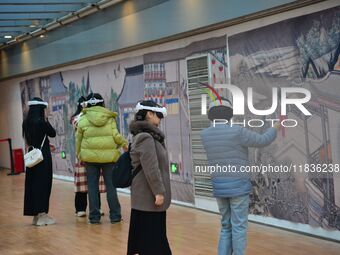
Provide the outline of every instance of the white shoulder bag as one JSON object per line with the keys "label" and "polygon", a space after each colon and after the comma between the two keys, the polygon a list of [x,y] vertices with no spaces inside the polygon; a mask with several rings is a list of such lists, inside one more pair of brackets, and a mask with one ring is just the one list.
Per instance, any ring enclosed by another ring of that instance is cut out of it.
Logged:
{"label": "white shoulder bag", "polygon": [[44,144],[46,138],[46,134],[45,136],[42,143],[39,150],[39,148],[34,148],[33,146],[29,146],[29,148],[32,147],[33,149],[25,154],[24,157],[25,166],[30,168],[36,165],[42,161],[43,161],[43,155],[41,150]]}

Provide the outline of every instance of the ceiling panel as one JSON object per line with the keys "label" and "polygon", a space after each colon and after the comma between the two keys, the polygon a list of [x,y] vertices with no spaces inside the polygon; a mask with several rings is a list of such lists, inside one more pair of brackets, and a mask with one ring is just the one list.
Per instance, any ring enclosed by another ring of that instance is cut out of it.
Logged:
{"label": "ceiling panel", "polygon": [[0,5],[12,4],[15,5],[40,5],[51,4],[55,5],[58,4],[62,4],[85,3],[92,3],[96,1],[90,0],[1,0],[0,3]]}
{"label": "ceiling panel", "polygon": [[45,25],[63,17],[69,14],[77,11],[89,5],[99,2],[99,0],[0,0],[0,44],[2,44],[13,40],[18,36],[26,34],[41,28]]}

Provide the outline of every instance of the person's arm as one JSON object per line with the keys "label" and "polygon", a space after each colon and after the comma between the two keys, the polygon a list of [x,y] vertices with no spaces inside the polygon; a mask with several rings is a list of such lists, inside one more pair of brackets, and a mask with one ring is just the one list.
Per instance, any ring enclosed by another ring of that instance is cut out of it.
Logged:
{"label": "person's arm", "polygon": [[136,145],[134,149],[140,156],[140,160],[142,168],[150,188],[156,199],[157,195],[165,195],[165,188],[159,167],[154,138],[150,134],[146,134],[141,137],[137,138]]}
{"label": "person's arm", "polygon": [[248,147],[263,147],[268,145],[274,141],[276,137],[277,133],[277,129],[275,128],[270,128],[265,131],[265,133],[261,134],[258,133],[247,129],[245,128],[241,128],[240,131],[240,140],[242,145]]}
{"label": "person's arm", "polygon": [[47,118],[46,120],[43,124],[43,128],[46,135],[53,138],[54,137],[56,136],[56,131],[49,122]]}
{"label": "person's arm", "polygon": [[76,155],[79,159],[79,155],[82,141],[83,137],[83,129],[79,126],[78,125],[76,132]]}
{"label": "person's arm", "polygon": [[115,143],[121,147],[127,146],[128,143],[126,139],[117,131],[113,134]]}
{"label": "person's arm", "polygon": [[112,125],[111,123],[112,127],[113,137],[115,142],[119,147],[123,147],[125,151],[126,148],[127,150],[128,144],[128,142],[118,131],[115,120],[112,120]]}

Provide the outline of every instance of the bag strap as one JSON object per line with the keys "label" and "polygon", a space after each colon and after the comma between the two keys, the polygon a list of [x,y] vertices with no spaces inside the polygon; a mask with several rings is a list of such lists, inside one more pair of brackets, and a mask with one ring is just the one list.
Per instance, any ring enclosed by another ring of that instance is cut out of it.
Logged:
{"label": "bag strap", "polygon": [[132,175],[132,179],[142,170],[142,166],[140,165],[135,169],[133,170]]}
{"label": "bag strap", "polygon": [[28,153],[30,148],[34,148],[33,149],[35,148],[32,146],[27,146],[26,153]]}
{"label": "bag strap", "polygon": [[46,133],[44,137],[44,138],[40,147],[40,151],[41,150],[44,144],[46,137]]}
{"label": "bag strap", "polygon": [[[46,135],[45,135],[41,145],[40,147],[40,151],[41,150],[44,144],[46,137]],[[28,153],[30,148],[33,148],[34,150],[34,146],[31,145],[27,147],[27,153]]]}

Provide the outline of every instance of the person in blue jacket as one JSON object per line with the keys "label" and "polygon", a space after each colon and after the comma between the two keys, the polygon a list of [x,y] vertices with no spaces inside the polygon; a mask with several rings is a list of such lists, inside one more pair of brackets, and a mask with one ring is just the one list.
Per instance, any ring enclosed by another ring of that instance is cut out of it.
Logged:
{"label": "person in blue jacket", "polygon": [[247,239],[248,213],[249,209],[249,195],[252,188],[249,175],[240,172],[240,167],[249,165],[248,154],[248,147],[263,147],[268,145],[275,140],[277,133],[276,128],[268,128],[263,134],[259,134],[241,126],[217,123],[213,124],[213,119],[223,119],[229,122],[233,116],[232,103],[226,99],[222,99],[222,103],[216,106],[213,101],[209,106],[208,117],[212,122],[211,126],[201,131],[202,142],[207,155],[209,166],[226,166],[230,165],[237,169],[236,173],[226,173],[222,171],[218,172],[212,173],[212,178],[213,194],[216,198],[221,216],[221,229],[218,247],[218,255],[241,255],[245,254]]}

